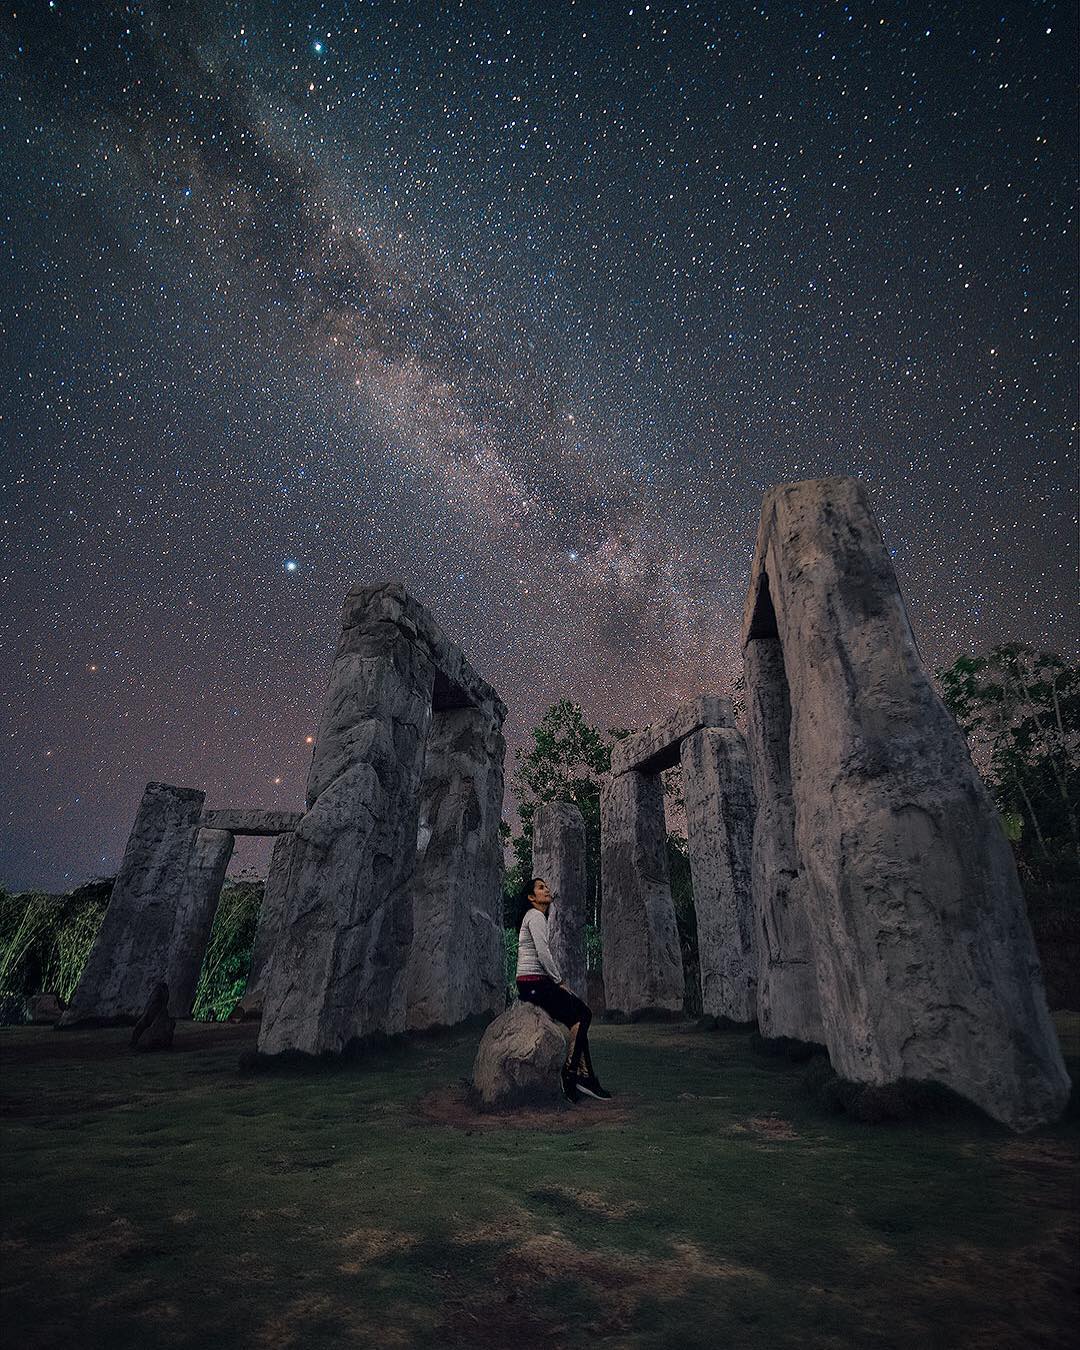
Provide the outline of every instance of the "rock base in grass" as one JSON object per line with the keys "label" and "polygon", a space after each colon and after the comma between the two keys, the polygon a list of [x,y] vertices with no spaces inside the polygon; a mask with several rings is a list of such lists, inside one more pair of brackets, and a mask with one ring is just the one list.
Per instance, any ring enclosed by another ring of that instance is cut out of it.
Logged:
{"label": "rock base in grass", "polygon": [[522,1106],[560,1106],[564,1104],[561,1087],[560,1070],[566,1056],[567,1038],[563,1029],[542,1010],[530,1004],[517,1001],[489,1024],[481,1040],[473,1069],[473,1082],[480,1106],[486,1110],[504,1110]]}

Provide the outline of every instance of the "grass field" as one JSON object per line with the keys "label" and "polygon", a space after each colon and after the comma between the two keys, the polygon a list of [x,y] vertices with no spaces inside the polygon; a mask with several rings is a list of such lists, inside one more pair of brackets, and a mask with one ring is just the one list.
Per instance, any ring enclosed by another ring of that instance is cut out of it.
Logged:
{"label": "grass field", "polygon": [[[828,1347],[1065,1347],[1075,1344],[1079,1130],[1074,1121],[1017,1138],[973,1113],[903,1125],[866,1125],[826,1112],[801,1089],[804,1068],[755,1055],[746,1034],[700,1032],[687,1025],[593,1026],[594,1061],[616,1099],[507,1120],[476,1117],[463,1096],[479,1031],[415,1040],[339,1068],[250,1074],[237,1061],[255,1042],[251,1027],[182,1026],[173,1052],[143,1057],[127,1051],[127,1030],[61,1033],[42,1027],[0,1031],[4,1115],[2,1260],[4,1344],[14,1347],[317,1347],[347,1345],[508,1347]],[[1058,1019],[1074,1079],[1080,1066],[1080,1017]]]}

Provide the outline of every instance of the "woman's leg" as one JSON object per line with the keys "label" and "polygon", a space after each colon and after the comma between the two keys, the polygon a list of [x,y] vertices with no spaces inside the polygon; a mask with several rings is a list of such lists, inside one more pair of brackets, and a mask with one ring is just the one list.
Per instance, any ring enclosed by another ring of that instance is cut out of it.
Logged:
{"label": "woman's leg", "polygon": [[[591,1011],[583,1001],[574,999],[579,1006],[578,1020],[571,1029],[571,1037],[570,1052],[567,1063],[568,1068],[571,1073],[577,1073],[583,1054],[587,1056],[588,1051],[587,1042],[588,1028],[591,1022]],[[588,1067],[588,1058],[585,1063]]]}
{"label": "woman's leg", "polygon": [[529,989],[529,1000],[544,1009],[552,1018],[568,1027],[570,1038],[565,1066],[569,1072],[576,1073],[581,1059],[582,1051],[587,1049],[587,1033],[591,1020],[591,1012],[586,1003],[571,992],[551,982],[534,983]]}

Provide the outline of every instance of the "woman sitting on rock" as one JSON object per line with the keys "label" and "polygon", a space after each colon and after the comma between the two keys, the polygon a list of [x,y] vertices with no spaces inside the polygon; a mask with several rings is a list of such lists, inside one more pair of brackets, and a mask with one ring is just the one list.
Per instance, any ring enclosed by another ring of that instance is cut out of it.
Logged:
{"label": "woman sitting on rock", "polygon": [[553,898],[543,878],[531,878],[522,896],[523,916],[520,924],[516,979],[519,998],[543,1009],[555,1020],[567,1026],[570,1031],[569,1053],[561,1072],[563,1092],[569,1101],[578,1101],[580,1091],[599,1099],[609,1099],[611,1095],[600,1084],[593,1070],[589,1052],[587,1032],[591,1021],[591,1012],[587,1004],[573,993],[563,981],[548,942],[548,910]]}

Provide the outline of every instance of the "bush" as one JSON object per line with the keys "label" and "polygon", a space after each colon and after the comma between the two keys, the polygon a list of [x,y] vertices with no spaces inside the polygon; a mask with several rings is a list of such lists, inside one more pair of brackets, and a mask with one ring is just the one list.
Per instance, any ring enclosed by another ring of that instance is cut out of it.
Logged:
{"label": "bush", "polygon": [[[113,878],[89,882],[64,895],[53,895],[36,892],[16,894],[0,891],[0,987],[8,996],[0,1009],[0,1020],[9,1022],[26,997],[39,992],[55,992],[66,1004],[70,1001],[94,942],[112,890]],[[14,1020],[24,1021],[21,1010]]]}
{"label": "bush", "polygon": [[265,885],[260,881],[226,882],[223,887],[196,991],[192,1014],[196,1021],[226,1021],[243,995],[249,974],[257,920]]}
{"label": "bush", "polygon": [[517,996],[516,971],[518,948],[518,930],[512,927],[504,927],[504,969],[506,985],[506,997],[508,1005]]}

